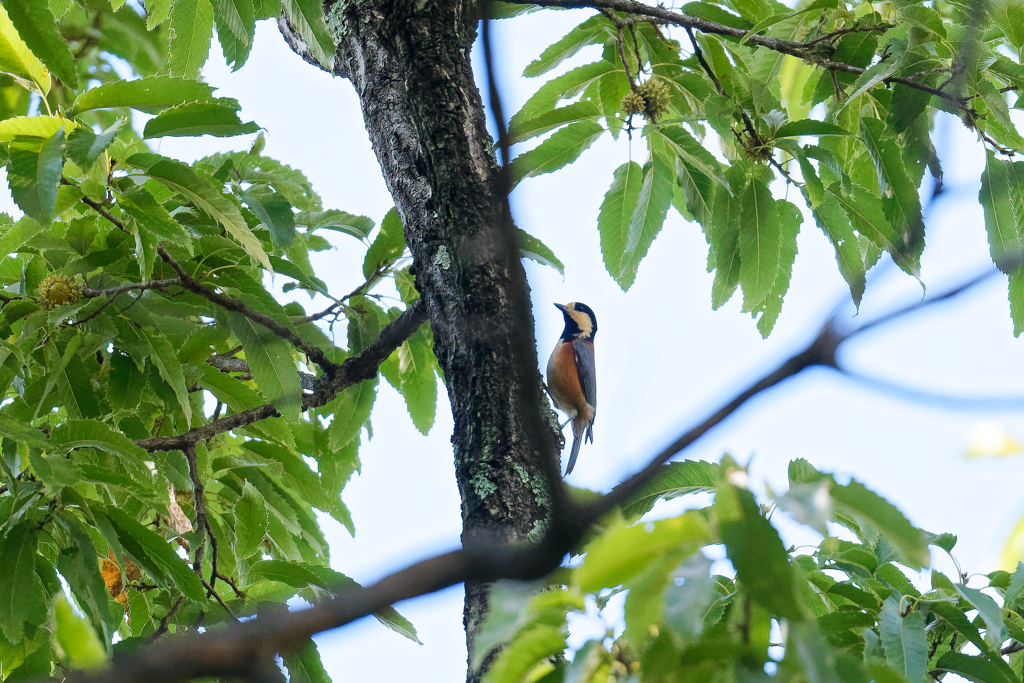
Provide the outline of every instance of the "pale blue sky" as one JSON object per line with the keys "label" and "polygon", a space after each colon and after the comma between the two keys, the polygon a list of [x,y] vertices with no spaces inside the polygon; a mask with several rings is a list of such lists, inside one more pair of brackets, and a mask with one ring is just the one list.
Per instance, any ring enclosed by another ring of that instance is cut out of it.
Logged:
{"label": "pale blue sky", "polygon": [[[605,490],[642,465],[650,455],[807,341],[845,290],[830,245],[812,222],[803,225],[791,288],[773,336],[763,341],[749,316],[740,312],[738,297],[716,313],[710,309],[711,276],[705,272],[707,249],[699,228],[672,212],[629,293],[623,293],[603,269],[595,219],[613,170],[631,156],[642,164],[646,153],[639,138],[634,145],[605,136],[573,167],[523,183],[512,197],[517,224],[544,241],[565,264],[565,276],[528,262],[542,367],[561,327],[561,315],[550,303],[583,300],[595,310],[601,329],[596,341],[601,402],[593,445],[584,446],[570,484]],[[784,491],[788,460],[803,456],[820,469],[861,480],[899,506],[918,526],[961,537],[955,552],[966,572],[986,572],[996,567],[1003,539],[1024,509],[1024,459],[966,460],[963,455],[975,424],[994,418],[1024,440],[1022,413],[963,413],[910,403],[868,390],[825,370],[811,370],[754,401],[689,451],[686,457],[716,460],[726,450],[742,462],[752,459],[752,490],[763,497],[765,484]],[[330,518],[321,518],[332,545],[332,566],[360,581],[371,582],[414,561],[457,546],[461,524],[450,440],[451,416],[442,386],[434,430],[425,438],[414,429],[396,392],[382,382],[373,416],[374,439],[362,448],[363,471],[342,494],[356,521],[355,539]],[[288,51],[272,23],[262,21],[249,63],[235,75],[228,72],[216,45],[203,77],[243,105],[243,118],[266,128],[267,154],[306,172],[328,206],[381,219],[392,204],[366,136],[352,85],[319,72]],[[1024,395],[1022,342],[1013,338],[1003,278],[999,276],[965,297],[865,335],[842,350],[844,359],[863,372],[929,390],[966,395]],[[417,646],[368,619],[317,639],[334,680],[461,680],[466,671],[461,587],[398,605],[419,630],[424,646]],[[932,208],[921,274],[931,293],[983,268],[988,255],[977,191],[984,153],[958,121],[943,115],[936,134],[949,193]],[[544,80],[518,78],[524,66],[590,12],[541,12],[495,25],[505,113],[510,116]],[[355,242],[339,236],[336,250],[312,255],[319,274],[339,296],[359,285],[363,252]],[[861,313],[863,319],[921,297],[919,284],[891,267],[868,286]],[[164,140],[158,151],[187,161],[219,149],[246,149],[250,139]],[[817,543],[819,536],[775,515],[789,543]],[[593,48],[572,60],[574,66],[597,57]],[[680,509],[685,500],[656,508],[661,515]],[[937,567],[951,572],[949,562],[936,557]],[[591,627],[580,625],[575,640]]]}

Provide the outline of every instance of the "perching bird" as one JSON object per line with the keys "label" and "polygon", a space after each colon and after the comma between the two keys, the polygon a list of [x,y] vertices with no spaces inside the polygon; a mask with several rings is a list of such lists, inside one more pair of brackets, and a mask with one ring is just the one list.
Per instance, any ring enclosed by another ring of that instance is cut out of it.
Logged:
{"label": "perching bird", "polygon": [[574,438],[565,476],[569,475],[572,471],[584,438],[593,441],[593,424],[596,412],[596,377],[594,343],[597,327],[595,314],[589,306],[575,301],[566,305],[555,304],[563,313],[565,327],[550,357],[547,369],[548,390],[557,408],[566,413],[571,420]]}

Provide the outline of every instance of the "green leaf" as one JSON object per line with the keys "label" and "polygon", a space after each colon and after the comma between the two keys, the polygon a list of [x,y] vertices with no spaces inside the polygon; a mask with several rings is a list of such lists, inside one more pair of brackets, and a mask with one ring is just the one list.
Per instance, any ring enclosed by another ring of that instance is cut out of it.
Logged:
{"label": "green leaf", "polygon": [[714,507],[718,512],[721,537],[726,546],[728,556],[736,570],[737,579],[753,599],[765,607],[771,614],[799,621],[803,616],[796,594],[796,577],[789,561],[789,556],[777,532],[763,515],[750,492],[720,480]]}
{"label": "green leaf", "polygon": [[624,272],[622,267],[632,217],[636,209],[641,188],[643,184],[643,169],[635,162],[630,161],[620,166],[614,173],[611,186],[605,195],[598,217],[598,226],[602,256],[608,272],[625,292],[630,288],[635,278],[635,274],[632,270]]}
{"label": "green leaf", "polygon": [[252,42],[255,29],[255,12],[252,0],[213,0],[215,15],[225,27],[229,29],[236,39],[247,45]]}
{"label": "green leaf", "polygon": [[992,259],[1003,272],[1012,273],[1024,264],[1024,163],[1000,159],[989,149],[986,167],[982,174],[979,200],[984,210],[985,223]]}
{"label": "green leaf", "polygon": [[935,663],[933,668],[938,670],[952,673],[977,683],[1016,683],[1016,677],[1010,673],[1005,671],[992,661],[983,656],[972,656],[951,650],[942,655]]}
{"label": "green leaf", "polygon": [[58,186],[63,166],[63,156],[65,137],[63,127],[40,145],[34,140],[16,140],[9,145],[10,159],[8,163],[8,179],[14,200],[25,213],[40,223],[46,224],[52,220],[56,204]]}
{"label": "green leaf", "polygon": [[333,69],[336,47],[325,22],[323,12],[323,4],[321,0],[281,0],[281,8],[291,24],[319,64],[330,73]]}
{"label": "green leaf", "polygon": [[251,191],[242,190],[239,195],[246,205],[268,229],[271,234],[272,241],[277,248],[285,248],[292,243],[295,235],[295,215],[292,205],[279,193]]}
{"label": "green leaf", "polygon": [[539,663],[549,657],[559,653],[565,648],[566,635],[560,626],[541,625],[520,632],[507,647],[499,654],[483,677],[483,683],[519,683],[526,680],[527,674]]}
{"label": "green leaf", "polygon": [[82,168],[88,170],[99,156],[107,149],[124,123],[124,119],[118,119],[105,130],[99,134],[94,133],[91,128],[84,126],[79,126],[69,135],[66,146],[67,157]]}
{"label": "green leaf", "polygon": [[346,389],[335,399],[327,404],[326,408],[333,411],[334,417],[328,431],[329,445],[332,450],[338,450],[355,438],[368,419],[375,399],[378,380],[374,378],[373,380],[365,380],[357,385]]}
{"label": "green leaf", "polygon": [[77,448],[96,448],[117,456],[119,464],[137,483],[152,487],[153,474],[145,462],[150,457],[123,433],[104,423],[97,420],[67,420],[52,430],[51,439],[66,454]]}
{"label": "green leaf", "polygon": [[[854,305],[858,308],[866,286],[866,270],[859,242],[848,217],[834,194],[830,193],[823,195],[816,207],[811,211],[819,228],[825,233],[833,247],[840,272],[849,286]],[[804,188],[809,207],[812,203],[808,190],[811,183],[807,183]]]}
{"label": "green leaf", "polygon": [[510,120],[510,129],[522,128],[524,121],[535,118],[540,114],[554,109],[561,99],[571,97],[581,92],[593,82],[608,74],[621,70],[621,66],[608,61],[602,60],[573,69],[545,83],[523,106]]}
{"label": "green leaf", "polygon": [[1000,608],[992,598],[979,590],[960,584],[955,584],[956,591],[978,612],[985,624],[985,639],[993,650],[999,649],[1005,637],[1005,630],[1002,612]]}
{"label": "green leaf", "polygon": [[927,540],[923,531],[913,526],[897,508],[880,496],[855,480],[844,486],[834,484],[830,490],[830,495],[839,506],[869,521],[891,541],[901,552],[903,562],[913,569],[926,567],[930,560]]}
{"label": "green leaf", "polygon": [[145,124],[144,137],[150,139],[165,137],[177,137],[211,135],[217,137],[227,137],[258,132],[260,127],[253,122],[242,123],[239,118],[237,102],[228,98],[210,102],[193,102],[177,105],[164,110]]}
{"label": "green leaf", "polygon": [[79,79],[73,55],[60,33],[56,21],[47,4],[38,0],[4,0],[4,6],[10,20],[25,43],[35,56],[41,60],[45,66],[70,88],[76,90],[79,86]]}
{"label": "green leaf", "polygon": [[997,0],[990,5],[989,13],[995,23],[1003,32],[1007,39],[1019,52],[1024,46],[1024,3],[1020,0]]}
{"label": "green leaf", "polygon": [[86,619],[75,614],[65,595],[58,594],[55,604],[55,622],[54,635],[71,668],[88,671],[99,669],[105,666],[107,661],[106,649],[95,631]]}
{"label": "green leaf", "polygon": [[722,171],[722,166],[707,149],[680,125],[664,124],[656,127],[652,126],[645,127],[645,133],[651,137],[656,137],[659,143],[665,146],[661,151],[669,151],[681,158],[685,165],[712,179],[728,190],[729,185]]}
{"label": "green leaf", "polygon": [[4,569],[0,574],[0,630],[11,642],[20,642],[25,622],[30,620],[39,622],[45,614],[45,605],[40,584],[36,581],[34,567],[39,534],[39,526],[36,520],[26,517],[7,530],[0,544],[0,554],[4,559]]}
{"label": "green leaf", "polygon": [[534,77],[539,76],[555,68],[565,60],[575,55],[587,45],[604,43],[607,39],[615,36],[615,31],[611,22],[605,17],[601,15],[594,15],[573,29],[562,38],[544,50],[539,58],[528,64],[523,73],[523,77]]}
{"label": "green leaf", "polygon": [[656,151],[645,165],[643,171],[643,179],[637,199],[637,203],[630,220],[629,229],[626,241],[626,249],[621,262],[621,271],[618,278],[620,285],[627,280],[634,279],[639,265],[663,226],[666,215],[671,204],[675,182],[674,163],[664,155]]}
{"label": "green leaf", "polygon": [[264,579],[281,582],[296,588],[303,588],[315,586],[325,590],[331,590],[329,585],[308,568],[295,563],[282,560],[259,560],[251,566],[248,575],[251,582],[257,579]]}
{"label": "green leaf", "polygon": [[740,198],[741,208],[739,240],[740,250],[740,280],[744,295],[743,310],[752,312],[763,302],[772,288],[781,266],[782,231],[778,210],[771,192],[761,180],[752,180]]}
{"label": "green leaf", "polygon": [[327,210],[325,211],[300,211],[295,216],[296,224],[306,226],[310,232],[319,229],[326,229],[345,233],[362,240],[367,237],[374,227],[374,223],[370,218],[363,216],[356,216],[343,211],[335,210]]}
{"label": "green leaf", "polygon": [[176,221],[148,190],[141,186],[125,183],[122,187],[124,191],[113,190],[114,195],[122,211],[132,218],[148,233],[159,239],[166,240],[182,247],[192,256],[193,252],[192,239],[181,224]]}
{"label": "green leaf", "polygon": [[909,274],[918,276],[920,267],[920,256],[924,246],[924,226],[918,190],[911,181],[904,164],[898,140],[895,136],[887,135],[884,121],[865,117],[860,120],[862,137],[876,168],[881,189],[883,209],[896,237],[894,259]]}
{"label": "green leaf", "polygon": [[436,361],[432,349],[432,339],[426,327],[420,329],[397,349],[393,355],[397,377],[389,378],[389,382],[399,390],[405,400],[408,412],[418,430],[425,435],[429,433],[435,418],[437,394],[437,382],[435,374]]}
{"label": "green leaf", "polygon": [[34,82],[41,93],[45,95],[49,92],[51,85],[50,75],[43,63],[31,50],[19,34],[5,8],[0,5],[0,70],[14,74],[26,76]]}
{"label": "green leaf", "polygon": [[89,110],[122,107],[130,107],[149,114],[157,114],[167,108],[187,102],[204,102],[213,100],[214,87],[196,80],[166,75],[156,75],[129,81],[123,80],[116,80],[90,89],[78,96],[68,113],[69,117]]}
{"label": "green leaf", "polygon": [[193,79],[198,77],[200,70],[207,60],[210,50],[213,31],[213,10],[210,0],[175,0],[170,9],[171,38],[169,63],[171,76],[179,76]]}
{"label": "green leaf", "polygon": [[288,671],[289,676],[288,681],[296,683],[331,683],[331,679],[323,665],[320,654],[314,641],[310,639],[300,647],[283,655],[283,661]]}
{"label": "green leaf", "polygon": [[146,30],[151,31],[168,19],[173,0],[145,0],[145,8],[147,12]]}
{"label": "green leaf", "polygon": [[710,540],[710,533],[704,518],[695,511],[690,511],[681,516],[642,525],[629,526],[618,520],[596,539],[587,545],[585,562],[574,571],[574,580],[583,592],[596,592],[604,588],[614,587],[627,581],[641,572],[667,550],[678,550],[684,555],[693,553]]}
{"label": "green leaf", "polygon": [[533,150],[523,153],[511,161],[509,172],[511,186],[515,187],[523,179],[555,171],[573,162],[606,131],[601,125],[593,121],[579,121],[559,130]]}
{"label": "green leaf", "polygon": [[805,119],[804,120],[790,121],[782,125],[775,133],[774,137],[778,138],[808,136],[824,136],[851,135],[853,134],[840,126],[821,121]]}
{"label": "green leaf", "polygon": [[253,378],[263,395],[286,420],[293,422],[298,421],[301,413],[302,390],[289,343],[261,325],[239,313],[225,312],[225,317],[232,331],[241,343]]}
{"label": "green leaf", "polygon": [[247,226],[237,206],[208,180],[198,174],[186,164],[156,155],[143,153],[134,155],[128,159],[127,163],[143,169],[148,176],[162,183],[172,190],[181,194],[191,203],[207,213],[220,223],[237,242],[267,270],[273,272],[270,262],[259,241]]}
{"label": "green leaf", "polygon": [[538,239],[520,229],[517,229],[521,257],[532,260],[540,264],[551,267],[564,276],[564,265],[546,245]]}
{"label": "green leaf", "polygon": [[902,607],[900,596],[889,596],[884,602],[879,615],[879,632],[888,663],[908,681],[920,681],[924,679],[928,660],[928,644],[925,634],[923,613],[918,610],[912,611],[904,617],[901,612]]}
{"label": "green leaf", "polygon": [[161,586],[174,592],[179,592],[190,599],[200,603],[205,603],[206,592],[202,583],[183,558],[179,556],[163,537],[142,524],[114,505],[103,505],[95,504],[90,507],[99,506],[106,515],[112,526],[123,549],[135,563]]}
{"label": "green leaf", "polygon": [[240,561],[251,557],[259,550],[268,527],[269,515],[265,502],[262,497],[252,484],[246,481],[241,496],[234,505],[235,529],[234,549],[236,558]]}
{"label": "green leaf", "polygon": [[393,207],[385,216],[381,223],[379,232],[370,246],[364,258],[363,267],[363,276],[369,278],[377,271],[388,266],[401,257],[406,248],[403,225],[396,208]]}
{"label": "green leaf", "polygon": [[100,572],[97,552],[89,533],[72,515],[61,516],[61,521],[65,525],[73,543],[61,551],[57,563],[57,567],[73,592],[79,605],[88,612],[95,624],[103,624],[109,631],[114,629],[114,621],[109,609],[109,595]]}
{"label": "green leaf", "polygon": [[622,514],[629,520],[637,519],[651,510],[658,500],[668,500],[691,493],[714,490],[717,481],[722,476],[720,464],[703,461],[686,460],[667,463],[650,479],[621,505]]}
{"label": "green leaf", "polygon": [[509,144],[515,144],[543,134],[567,124],[582,121],[595,121],[603,114],[596,104],[588,100],[583,100],[554,110],[542,113],[533,118],[519,122],[517,126],[509,129]]}
{"label": "green leaf", "polygon": [[151,351],[149,357],[164,380],[172,388],[187,424],[191,425],[192,410],[187,387],[182,366],[170,341],[165,335],[145,326],[138,328],[139,333],[145,338]]}

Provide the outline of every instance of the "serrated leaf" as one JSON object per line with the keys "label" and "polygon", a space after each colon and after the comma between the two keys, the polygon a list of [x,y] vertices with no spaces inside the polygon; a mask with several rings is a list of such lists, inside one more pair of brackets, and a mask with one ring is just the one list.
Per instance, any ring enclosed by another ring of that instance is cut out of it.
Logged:
{"label": "serrated leaf", "polygon": [[[866,284],[866,271],[860,246],[849,219],[833,193],[823,195],[816,207],[811,211],[819,228],[825,233],[833,247],[840,272],[849,287],[855,306],[859,306]],[[810,184],[805,185],[805,193],[808,199],[808,206],[812,203],[807,188]]]}
{"label": "serrated leaf", "polygon": [[215,15],[224,26],[228,28],[235,38],[247,45],[252,41],[255,29],[255,14],[252,0],[213,0]]}
{"label": "serrated leaf", "polygon": [[133,184],[125,184],[124,191],[113,190],[114,195],[121,210],[130,216],[140,225],[142,229],[161,239],[167,240],[182,247],[191,255],[193,254],[192,240],[181,224],[176,221],[148,190],[141,186],[137,186]]}
{"label": "serrated leaf", "polygon": [[168,19],[173,0],[145,0],[145,8],[147,13],[146,24],[146,30],[151,31]]}
{"label": "serrated leaf", "polygon": [[771,192],[761,180],[752,180],[740,197],[741,209],[739,238],[740,256],[740,282],[744,293],[743,310],[752,312],[764,301],[775,282],[781,266],[782,231],[777,207]]}
{"label": "serrated leaf", "polygon": [[369,417],[376,395],[377,378],[370,380],[365,380],[357,385],[346,389],[335,399],[327,405],[327,409],[333,410],[334,418],[328,430],[329,447],[333,450],[337,450],[349,443],[358,433]]}
{"label": "serrated leaf", "polygon": [[327,591],[331,587],[323,580],[308,568],[295,563],[283,560],[259,560],[250,567],[248,575],[251,581],[260,578],[284,583],[296,588],[305,588],[311,586],[315,586]]}
{"label": "serrated leaf", "polygon": [[170,20],[171,30],[169,66],[171,76],[178,76],[192,79],[197,78],[209,55],[213,32],[213,10],[210,0],[175,0],[170,8]]}
{"label": "serrated leaf", "polygon": [[897,508],[880,496],[855,480],[846,485],[833,485],[829,492],[835,502],[843,508],[869,521],[891,541],[902,553],[901,561],[914,569],[922,568],[928,565],[930,558],[927,540],[923,531],[913,526]]}
{"label": "serrated leaf", "polygon": [[289,202],[280,194],[271,192],[261,192],[242,190],[239,195],[246,205],[262,222],[270,232],[272,241],[277,248],[285,248],[292,243],[295,236],[295,216],[293,208]]}
{"label": "serrated leaf", "polygon": [[928,660],[928,644],[925,633],[923,612],[915,610],[903,617],[900,597],[897,595],[888,597],[884,602],[879,615],[879,632],[888,663],[908,681],[920,681],[924,679]]}
{"label": "serrated leaf", "polygon": [[606,131],[601,125],[593,121],[580,121],[558,130],[534,149],[524,153],[512,160],[509,171],[510,184],[513,188],[524,179],[555,171],[573,162]]}
{"label": "serrated leaf", "polygon": [[985,624],[985,638],[993,651],[999,648],[1005,638],[1005,630],[1002,612],[998,604],[989,596],[979,590],[960,584],[956,584],[955,588],[959,595],[964,599],[978,612]]}
{"label": "serrated leaf", "polygon": [[190,599],[200,603],[205,602],[206,592],[202,583],[183,558],[178,555],[163,537],[145,526],[114,505],[101,506],[112,526],[123,549],[134,562],[160,585],[173,592],[179,592]]}
{"label": "serrated leaf", "polygon": [[808,136],[842,136],[851,135],[853,134],[840,126],[821,121],[807,119],[802,120],[790,121],[784,124],[775,132],[774,137],[778,138]]}
{"label": "serrated leaf", "polygon": [[668,549],[679,551],[684,555],[695,552],[710,539],[707,524],[701,515],[693,510],[681,516],[647,524],[629,526],[620,521],[615,523],[596,539],[586,546],[586,557],[584,563],[574,571],[574,581],[581,591],[587,593],[622,584],[638,574]]}
{"label": "serrated leaf", "polygon": [[608,61],[602,60],[576,68],[547,82],[523,105],[522,109],[513,116],[510,122],[510,128],[517,128],[522,126],[524,121],[534,118],[544,112],[554,109],[560,99],[571,97],[581,92],[594,81],[612,72],[619,71],[622,67]]}
{"label": "serrated leaf", "polygon": [[39,57],[35,55],[22,38],[4,7],[0,5],[0,71],[26,76],[33,81],[43,95],[48,94],[51,86],[50,74]]}
{"label": "serrated leaf", "polygon": [[242,123],[239,118],[237,102],[228,99],[209,102],[191,102],[167,108],[146,123],[144,134],[145,139],[154,139],[164,137],[177,137],[210,135],[216,137],[228,137],[259,132],[259,126],[253,122]]}
{"label": "serrated leaf", "polygon": [[24,625],[27,620],[36,618],[45,613],[44,597],[35,578],[34,566],[39,535],[39,527],[37,521],[27,517],[8,529],[0,544],[0,554],[4,559],[4,571],[0,572],[0,629],[10,642],[19,642],[22,638]]}
{"label": "serrated leaf", "polygon": [[566,635],[559,626],[537,625],[518,634],[491,664],[483,679],[483,683],[518,683],[525,680],[529,671],[546,658],[561,652],[565,647]]}
{"label": "serrated leaf", "polygon": [[252,484],[247,481],[244,485],[242,494],[236,502],[234,507],[235,529],[234,549],[236,558],[240,561],[254,555],[259,549],[266,533],[269,520],[267,507],[262,497]]}
{"label": "serrated leaf", "polygon": [[121,432],[98,420],[67,420],[60,425],[54,428],[51,434],[51,441],[66,454],[77,448],[96,448],[117,456],[119,462],[137,483],[151,486],[153,480],[151,472],[144,462],[148,457],[145,451],[139,447]]}
{"label": "serrated leaf", "polygon": [[380,269],[390,264],[399,258],[404,252],[406,248],[403,224],[394,206],[385,216],[381,223],[379,232],[370,246],[364,258],[363,267],[363,276],[369,278]]}
{"label": "serrated leaf", "polygon": [[151,352],[149,356],[161,376],[174,392],[187,424],[191,425],[192,409],[182,366],[169,339],[164,335],[144,326],[138,329],[148,343]]}
{"label": "serrated leaf", "polygon": [[167,108],[179,105],[184,102],[206,102],[214,99],[212,86],[197,80],[165,75],[156,75],[129,81],[123,80],[116,80],[90,89],[78,96],[71,108],[68,115],[76,115],[82,112],[97,109],[128,107],[150,114],[157,114]]}
{"label": "serrated leaf", "polygon": [[886,134],[885,123],[879,120],[865,117],[860,119],[862,138],[875,165],[878,175],[879,184],[882,189],[882,207],[896,237],[895,246],[897,250],[892,256],[908,274],[918,276],[920,266],[920,256],[924,246],[925,229],[918,192],[907,173],[897,138]]}
{"label": "serrated leaf", "polygon": [[539,76],[555,68],[565,60],[576,54],[587,45],[603,43],[607,38],[614,37],[615,33],[612,23],[602,15],[595,15],[574,28],[567,34],[555,43],[546,48],[539,58],[528,64],[523,73],[523,77],[534,77]]}
{"label": "serrated leaf", "polygon": [[65,131],[60,129],[40,145],[35,140],[27,141],[14,140],[9,146],[8,179],[12,195],[19,207],[28,215],[43,224],[51,222],[56,205],[57,192],[63,166],[63,156],[65,137]]}
{"label": "serrated leaf", "polygon": [[625,502],[621,506],[622,513],[628,520],[636,519],[650,511],[658,500],[668,500],[691,493],[714,490],[717,480],[721,478],[721,468],[719,464],[702,461],[687,460],[667,463]]}
{"label": "serrated leaf", "polygon": [[624,272],[622,266],[625,254],[631,220],[636,208],[643,181],[643,170],[638,163],[630,161],[622,165],[614,172],[611,186],[605,195],[598,217],[598,226],[602,256],[606,269],[625,292],[630,288],[635,278],[635,273],[631,270]]}
{"label": "serrated leaf", "polygon": [[296,224],[306,226],[310,232],[317,229],[326,229],[345,233],[359,239],[367,237],[374,227],[374,221],[366,216],[358,216],[339,210],[328,210],[324,211],[300,211],[295,216]]}
{"label": "serrated leaf", "polygon": [[551,267],[564,276],[564,265],[546,245],[538,239],[520,229],[517,229],[521,257],[532,260],[540,264]]}
{"label": "serrated leaf", "polygon": [[76,129],[77,124],[73,121],[60,116],[19,116],[0,121],[0,141],[10,141],[20,137],[51,138],[63,128],[66,135]]}
{"label": "serrated leaf", "polygon": [[519,122],[515,127],[509,129],[509,144],[515,144],[546,133],[567,124],[582,121],[595,121],[603,114],[596,104],[586,99],[554,110],[542,113],[533,118]]}
{"label": "serrated leaf", "polygon": [[639,264],[649,251],[651,245],[663,226],[667,212],[671,204],[675,182],[675,171],[671,160],[656,150],[644,167],[642,182],[633,214],[630,219],[629,230],[626,241],[626,250],[622,257],[620,274],[618,279],[620,284],[636,274]]}
{"label": "serrated leaf", "polygon": [[799,621],[803,615],[797,599],[795,574],[789,561],[789,556],[776,530],[764,516],[750,492],[727,483],[720,482],[714,506],[718,511],[722,539],[726,546],[728,556],[736,569],[737,579],[754,600],[776,615]]}
{"label": "serrated leaf", "polygon": [[306,46],[310,50],[317,62],[329,72],[333,70],[336,46],[325,23],[323,12],[323,3],[319,0],[281,0],[281,8],[294,29],[302,39]]}
{"label": "serrated leaf", "polygon": [[212,182],[201,176],[186,164],[152,154],[136,154],[128,159],[127,163],[141,168],[150,177],[162,183],[172,190],[181,193],[186,199],[211,216],[226,229],[235,240],[268,271],[273,272],[270,262],[259,241],[247,226],[238,209]]}
{"label": "serrated leaf", "polygon": [[1010,672],[1005,671],[994,662],[983,656],[973,656],[950,650],[942,655],[935,663],[933,668],[939,671],[949,672],[978,683],[1016,683],[1016,677]]}
{"label": "serrated leaf", "polygon": [[992,259],[1003,272],[1012,273],[1024,264],[1024,163],[1000,159],[989,149],[985,169],[982,174],[979,200],[984,210],[985,223]]}
{"label": "serrated leaf", "polygon": [[300,647],[283,655],[283,661],[288,671],[289,676],[288,681],[296,683],[331,683],[331,678],[324,668],[320,654],[314,641],[310,639]]}
{"label": "serrated leaf", "polygon": [[106,129],[98,134],[94,133],[91,128],[84,126],[77,126],[68,137],[66,147],[67,157],[82,168],[88,170],[100,155],[105,152],[124,123],[124,119],[118,119]]}
{"label": "serrated leaf", "polygon": [[286,420],[293,422],[298,421],[301,413],[302,390],[289,343],[269,330],[239,313],[225,312],[225,317],[232,331],[241,342],[249,368],[257,385],[264,396]]}

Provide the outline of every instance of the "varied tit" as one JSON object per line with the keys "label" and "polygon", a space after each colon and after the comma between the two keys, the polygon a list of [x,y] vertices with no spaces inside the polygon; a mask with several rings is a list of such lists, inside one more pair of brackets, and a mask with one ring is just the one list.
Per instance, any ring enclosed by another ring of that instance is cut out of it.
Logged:
{"label": "varied tit", "polygon": [[596,412],[596,377],[594,343],[597,327],[595,314],[589,306],[575,301],[566,305],[555,304],[563,313],[565,327],[550,357],[547,369],[548,390],[557,408],[567,414],[571,421],[574,439],[565,475],[569,475],[573,469],[584,438],[593,441],[593,424]]}

